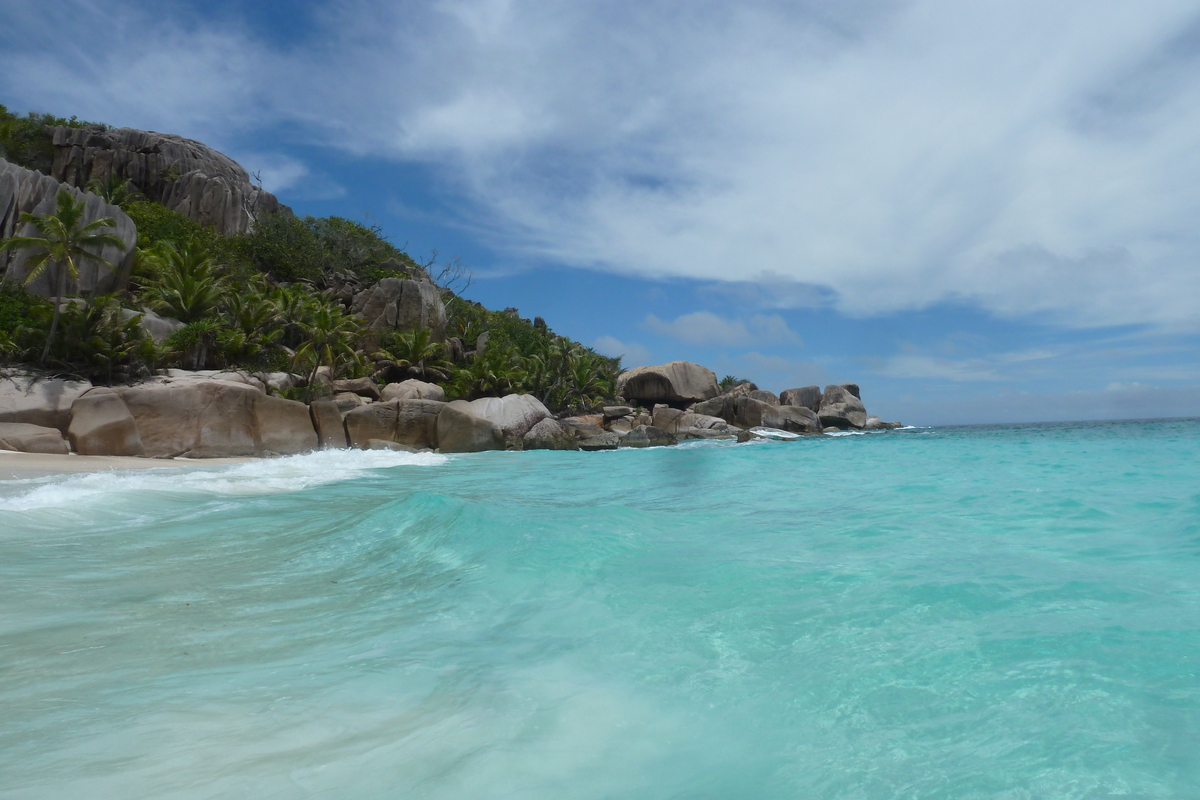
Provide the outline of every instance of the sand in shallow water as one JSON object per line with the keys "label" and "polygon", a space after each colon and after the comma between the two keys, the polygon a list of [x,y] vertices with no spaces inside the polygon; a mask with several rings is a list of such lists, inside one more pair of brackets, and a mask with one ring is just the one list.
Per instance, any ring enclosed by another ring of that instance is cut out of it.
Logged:
{"label": "sand in shallow water", "polygon": [[217,465],[243,463],[257,459],[246,457],[191,459],[165,459],[136,457],[42,454],[0,451],[0,480],[32,477],[51,474],[62,474],[119,470],[150,469],[205,465]]}

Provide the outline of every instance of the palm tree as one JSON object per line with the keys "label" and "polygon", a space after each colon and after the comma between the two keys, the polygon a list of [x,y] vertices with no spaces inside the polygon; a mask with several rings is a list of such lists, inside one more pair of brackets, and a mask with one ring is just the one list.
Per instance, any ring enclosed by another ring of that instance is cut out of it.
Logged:
{"label": "palm tree", "polygon": [[305,339],[296,352],[293,363],[300,363],[310,359],[312,364],[305,399],[306,403],[310,400],[317,370],[322,366],[328,366],[335,370],[338,365],[348,360],[353,361],[358,357],[353,345],[359,332],[359,323],[355,318],[345,313],[340,306],[333,304],[321,304],[304,324]]}
{"label": "palm tree", "polygon": [[194,322],[212,314],[220,303],[226,287],[220,275],[215,261],[201,242],[194,238],[180,245],[167,241],[162,242],[150,256],[155,265],[157,275],[146,288],[145,297],[151,308],[186,323]]}
{"label": "palm tree", "polygon": [[94,177],[87,183],[86,190],[98,196],[107,203],[121,207],[126,203],[140,197],[140,193],[135,189],[130,180],[122,179],[114,172],[102,179]]}
{"label": "palm tree", "polygon": [[451,366],[443,357],[444,348],[442,344],[430,341],[431,330],[427,329],[415,329],[393,336],[379,352],[373,354],[373,359],[389,367],[394,366],[407,376],[423,380],[444,381],[450,376]]}
{"label": "palm tree", "polygon": [[58,190],[55,213],[37,216],[25,211],[20,216],[20,222],[33,225],[41,237],[11,237],[0,244],[0,250],[36,250],[26,263],[31,270],[25,280],[26,285],[39,275],[51,264],[59,266],[54,311],[50,330],[39,362],[45,364],[57,331],[63,298],[66,294],[67,278],[78,281],[78,262],[91,261],[116,271],[116,267],[93,251],[112,246],[124,252],[125,243],[113,233],[102,232],[115,226],[114,220],[106,216],[84,224],[85,202],[75,200],[65,187]]}

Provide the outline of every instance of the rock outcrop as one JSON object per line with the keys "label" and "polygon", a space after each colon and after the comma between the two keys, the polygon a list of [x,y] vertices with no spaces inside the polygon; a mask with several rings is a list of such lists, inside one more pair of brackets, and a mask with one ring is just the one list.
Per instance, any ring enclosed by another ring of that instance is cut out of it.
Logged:
{"label": "rock outcrop", "polygon": [[[71,186],[65,186],[74,198],[85,202],[84,223],[107,217],[113,218],[114,227],[108,230],[125,244],[124,250],[107,246],[96,253],[114,266],[115,270],[91,260],[84,260],[77,265],[79,280],[67,279],[67,294],[108,293],[123,289],[127,283],[134,259],[137,234],[135,223],[119,208],[107,203],[95,195]],[[12,236],[38,236],[34,226],[18,222],[22,212],[40,215],[53,212],[56,207],[56,195],[65,184],[50,176],[20,167],[0,158],[0,239]],[[28,260],[36,251],[0,251],[0,271],[5,282],[22,285],[30,292],[45,297],[57,294],[59,267],[49,264],[38,277],[26,284]]]}
{"label": "rock outcrop", "polygon": [[510,394],[500,398],[481,398],[469,402],[472,413],[497,425],[504,434],[506,441],[515,444],[520,442],[528,431],[537,423],[552,416],[548,409],[534,396],[526,394]]}
{"label": "rock outcrop", "polygon": [[439,446],[438,417],[447,404],[438,401],[411,399],[399,399],[378,403],[374,403],[357,408],[346,414],[344,418],[346,432],[351,446],[368,450],[372,440],[388,441],[414,448],[435,448]]}
{"label": "rock outcrop", "polygon": [[522,450],[579,450],[579,444],[574,434],[566,429],[555,420],[548,418],[540,421],[531,428],[524,436],[522,440]]}
{"label": "rock outcrop", "polygon": [[499,426],[489,420],[478,417],[474,414],[470,404],[460,399],[444,405],[437,419],[437,434],[440,450],[444,453],[468,453],[492,450],[501,450],[505,448],[505,437]]}
{"label": "rock outcrop", "polygon": [[71,420],[67,433],[71,447],[76,453],[87,455],[139,456],[145,452],[135,419],[117,391],[107,388],[96,388],[75,400],[71,409]]}
{"label": "rock outcrop", "polygon": [[820,431],[820,425],[816,414],[804,407],[794,406],[773,405],[746,395],[727,394],[693,406],[691,410],[694,414],[717,417],[738,428],[747,429],[758,427],[769,427],[797,433],[816,433]]}
{"label": "rock outcrop", "polygon": [[61,432],[56,428],[24,423],[0,422],[0,450],[34,453],[53,454],[69,454],[68,445]]}
{"label": "rock outcrop", "polygon": [[384,278],[371,287],[354,296],[352,310],[365,318],[367,327],[376,330],[394,330],[427,329],[431,331],[431,341],[444,342],[447,322],[445,309],[440,290],[433,284],[420,281],[395,278]]}
{"label": "rock outcrop", "polygon": [[784,390],[779,397],[781,405],[800,406],[805,407],[815,412],[819,410],[822,394],[821,387],[813,385],[799,388]]}
{"label": "rock outcrop", "polygon": [[363,377],[364,378],[333,380],[332,389],[336,393],[350,392],[374,401],[381,400],[381,393],[379,387],[371,378]]}
{"label": "rock outcrop", "polygon": [[443,388],[439,385],[414,379],[410,379],[400,382],[390,383],[383,387],[381,394],[384,401],[400,399],[417,399],[441,401],[445,402],[445,393]]}
{"label": "rock outcrop", "polygon": [[675,361],[664,365],[639,367],[622,373],[617,380],[617,393],[626,400],[649,407],[656,403],[664,403],[673,405],[694,403],[716,397],[720,392],[713,372],[702,366],[689,362]]}
{"label": "rock outcrop", "polygon": [[655,426],[639,425],[619,440],[619,447],[653,447],[674,445],[677,441],[675,436]]}
{"label": "rock outcrop", "polygon": [[253,387],[231,381],[190,380],[171,383],[146,383],[122,389],[119,394],[135,421],[146,455],[156,457],[211,457],[291,454],[315,450],[319,442],[307,407],[302,403],[269,396]]}
{"label": "rock outcrop", "polygon": [[24,376],[0,377],[0,422],[24,423],[55,428],[65,435],[71,422],[71,410],[74,401],[93,387],[88,381],[69,381],[53,379],[36,379]]}
{"label": "rock outcrop", "polygon": [[234,234],[251,230],[258,219],[273,213],[292,213],[276,197],[253,183],[245,169],[228,157],[199,142],[174,135],[123,128],[118,129],[57,127],[53,129],[54,158],[51,173],[56,179],[75,186],[85,186],[91,178],[107,179],[112,176],[129,181],[148,198],[222,234]]}
{"label": "rock outcrop", "polygon": [[843,429],[851,428],[860,429],[864,427],[867,417],[864,405],[857,393],[858,388],[855,384],[826,385],[818,413],[822,426]]}
{"label": "rock outcrop", "polygon": [[348,439],[342,413],[335,402],[326,398],[313,401],[309,407],[310,414],[320,446],[327,449],[340,449],[348,447]]}

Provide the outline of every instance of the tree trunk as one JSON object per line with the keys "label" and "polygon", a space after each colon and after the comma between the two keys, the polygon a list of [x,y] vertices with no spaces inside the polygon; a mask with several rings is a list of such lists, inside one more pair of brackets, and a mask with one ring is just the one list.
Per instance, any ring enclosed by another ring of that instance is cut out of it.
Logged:
{"label": "tree trunk", "polygon": [[53,312],[52,323],[40,360],[42,367],[46,364],[57,329],[60,317],[62,300],[65,293],[65,282],[67,270],[65,264],[59,264],[58,288]]}

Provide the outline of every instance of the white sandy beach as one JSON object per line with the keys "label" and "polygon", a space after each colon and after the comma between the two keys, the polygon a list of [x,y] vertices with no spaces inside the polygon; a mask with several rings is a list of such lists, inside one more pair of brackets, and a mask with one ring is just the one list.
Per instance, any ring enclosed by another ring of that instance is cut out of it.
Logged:
{"label": "white sandy beach", "polygon": [[192,459],[180,458],[171,459],[116,456],[98,456],[43,454],[0,451],[0,480],[34,477],[43,475],[109,471],[228,465],[258,460],[250,457]]}

